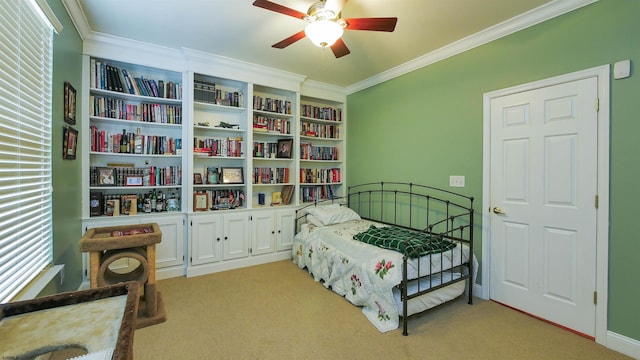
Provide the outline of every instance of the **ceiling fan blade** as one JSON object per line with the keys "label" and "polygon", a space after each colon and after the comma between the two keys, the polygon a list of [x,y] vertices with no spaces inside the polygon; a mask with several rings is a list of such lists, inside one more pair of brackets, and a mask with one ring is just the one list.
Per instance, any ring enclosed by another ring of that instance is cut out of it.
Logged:
{"label": "ceiling fan blade", "polygon": [[333,11],[336,16],[340,13],[347,2],[349,0],[326,0],[325,4],[324,9]]}
{"label": "ceiling fan blade", "polygon": [[331,47],[331,48],[336,58],[340,58],[341,57],[349,54],[350,52],[343,40],[340,37]]}
{"label": "ceiling fan blade", "polygon": [[305,33],[304,30],[301,31],[275,44],[271,46],[279,49],[282,49],[305,37]]}
{"label": "ceiling fan blade", "polygon": [[351,18],[349,19],[344,19],[347,23],[346,30],[360,30],[377,31],[394,32],[397,21],[397,18]]}
{"label": "ceiling fan blade", "polygon": [[259,7],[276,12],[297,18],[302,19],[306,16],[306,14],[290,8],[272,2],[267,0],[257,0],[253,2],[253,6]]}

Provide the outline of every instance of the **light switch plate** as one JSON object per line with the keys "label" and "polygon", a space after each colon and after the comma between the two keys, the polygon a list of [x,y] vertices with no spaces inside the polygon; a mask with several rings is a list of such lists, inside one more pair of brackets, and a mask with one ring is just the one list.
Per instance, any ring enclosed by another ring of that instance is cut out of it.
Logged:
{"label": "light switch plate", "polygon": [[452,187],[464,187],[465,185],[465,176],[450,176],[449,181],[449,186]]}

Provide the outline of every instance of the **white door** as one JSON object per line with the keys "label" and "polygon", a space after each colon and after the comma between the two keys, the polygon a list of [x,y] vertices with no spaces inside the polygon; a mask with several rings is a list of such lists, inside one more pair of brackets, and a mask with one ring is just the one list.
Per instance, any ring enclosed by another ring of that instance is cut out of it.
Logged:
{"label": "white door", "polygon": [[597,77],[585,79],[499,97],[491,99],[491,251],[490,298],[500,302],[590,336],[595,336],[596,244],[597,141]]}

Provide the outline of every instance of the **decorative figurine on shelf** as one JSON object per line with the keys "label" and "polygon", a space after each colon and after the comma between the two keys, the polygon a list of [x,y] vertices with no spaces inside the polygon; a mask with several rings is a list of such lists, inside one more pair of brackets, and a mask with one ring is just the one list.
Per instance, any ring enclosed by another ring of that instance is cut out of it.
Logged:
{"label": "decorative figurine on shelf", "polygon": [[237,124],[232,124],[221,121],[220,120],[220,124],[216,127],[219,127],[229,129],[239,129],[239,125]]}

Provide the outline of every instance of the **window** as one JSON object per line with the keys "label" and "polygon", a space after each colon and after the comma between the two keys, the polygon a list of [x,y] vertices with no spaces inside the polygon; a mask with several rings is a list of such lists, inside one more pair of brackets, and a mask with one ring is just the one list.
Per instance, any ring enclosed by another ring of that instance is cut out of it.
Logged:
{"label": "window", "polygon": [[29,1],[19,0],[1,0],[0,5],[0,303],[7,302],[21,290],[52,261],[51,152],[52,42],[53,34],[51,26],[43,17],[37,5]]}

